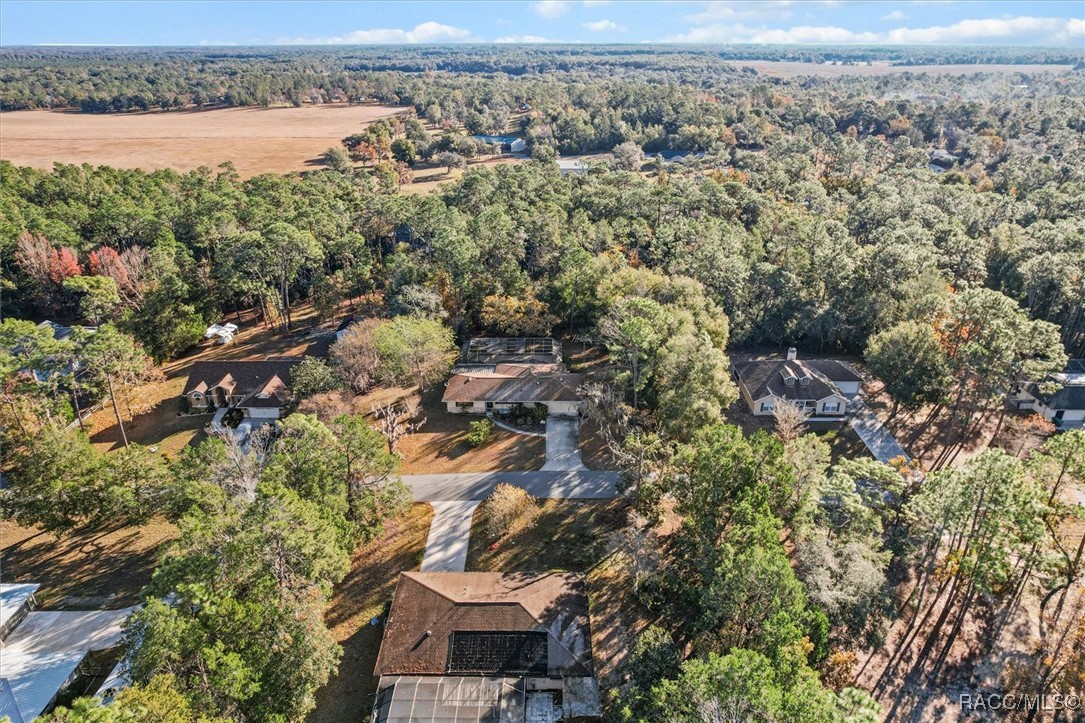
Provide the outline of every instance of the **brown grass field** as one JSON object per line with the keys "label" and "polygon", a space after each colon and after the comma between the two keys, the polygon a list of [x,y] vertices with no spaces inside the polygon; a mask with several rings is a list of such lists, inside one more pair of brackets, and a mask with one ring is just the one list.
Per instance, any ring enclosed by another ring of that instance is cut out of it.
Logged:
{"label": "brown grass field", "polygon": [[782,77],[820,76],[833,77],[849,75],[869,76],[907,73],[941,75],[967,75],[979,73],[1036,73],[1040,72],[1063,73],[1072,70],[1073,65],[1021,64],[954,64],[938,65],[894,66],[884,62],[875,62],[870,65],[863,64],[847,65],[793,61],[737,60],[730,63],[738,68],[751,67],[761,74]]}
{"label": "brown grass field", "polygon": [[298,108],[247,108],[114,114],[86,114],[75,112],[23,111],[0,113],[0,157],[17,165],[50,170],[55,162],[145,169],[170,168],[183,172],[206,166],[212,169],[226,161],[232,161],[243,179],[266,172],[278,173],[319,168],[319,155],[346,136],[360,131],[366,123],[401,112],[405,109],[378,105],[323,105]]}

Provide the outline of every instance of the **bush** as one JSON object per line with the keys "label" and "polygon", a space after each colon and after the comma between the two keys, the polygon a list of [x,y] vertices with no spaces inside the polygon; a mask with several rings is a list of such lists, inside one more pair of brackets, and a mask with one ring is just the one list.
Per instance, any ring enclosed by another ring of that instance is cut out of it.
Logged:
{"label": "bush", "polygon": [[470,431],[467,436],[466,441],[470,447],[475,448],[480,446],[489,440],[494,430],[494,425],[487,419],[480,420],[471,422],[469,426]]}
{"label": "bush", "polygon": [[534,506],[535,500],[523,489],[507,484],[502,483],[497,485],[491,495],[486,502],[486,532],[493,538],[503,537],[509,533],[514,523],[524,517]]}

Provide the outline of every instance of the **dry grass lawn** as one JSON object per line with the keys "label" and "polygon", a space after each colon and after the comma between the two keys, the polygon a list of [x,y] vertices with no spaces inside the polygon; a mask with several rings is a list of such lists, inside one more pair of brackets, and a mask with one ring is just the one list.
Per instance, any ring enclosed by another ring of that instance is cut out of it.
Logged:
{"label": "dry grass lawn", "polygon": [[385,535],[360,549],[353,555],[351,571],[336,588],[325,616],[327,625],[344,650],[338,673],[317,695],[317,707],[308,719],[310,723],[342,723],[366,720],[372,707],[377,681],[373,674],[384,625],[370,625],[373,618],[384,614],[391,601],[400,572],[419,569],[432,515],[432,508],[427,503],[414,504],[405,517],[387,523]]}
{"label": "dry grass lawn", "polygon": [[[413,195],[426,194],[441,190],[442,185],[452,183],[462,178],[464,171],[457,169],[448,172],[446,167],[418,168],[414,173],[413,182],[399,187],[402,193]],[[486,166],[491,166],[522,163],[527,159],[513,156],[495,156],[470,162],[469,168],[481,165]]]}
{"label": "dry grass lawn", "polygon": [[127,527],[111,532],[67,534],[59,538],[39,529],[22,527],[10,521],[0,521],[0,579],[4,582],[37,582],[43,586],[36,596],[42,607],[55,609],[118,608],[138,603],[140,589],[149,583],[161,548],[177,536],[177,528],[163,520],[156,519],[141,527]]}
{"label": "dry grass lawn", "polygon": [[427,391],[421,414],[427,420],[419,431],[402,439],[398,449],[403,458],[402,474],[413,474],[531,470],[540,469],[545,460],[545,438],[521,435],[496,428],[488,441],[479,447],[471,448],[466,441],[470,423],[483,418],[477,415],[458,415],[449,413],[440,401],[441,389]]}
{"label": "dry grass lawn", "polygon": [[547,499],[538,501],[533,509],[512,527],[510,533],[498,541],[489,537],[485,531],[486,509],[485,503],[476,510],[473,520],[467,563],[468,571],[541,572],[557,569],[584,572],[596,565],[610,552],[609,535],[624,526],[628,512],[628,501],[620,499],[610,500],[567,500]]}
{"label": "dry grass lawn", "polygon": [[213,168],[226,161],[232,162],[243,179],[259,174],[311,170],[321,167],[319,156],[330,146],[338,146],[343,137],[359,132],[368,122],[402,112],[403,108],[374,105],[322,105],[297,108],[238,108],[114,114],[85,114],[76,112],[26,111],[2,113],[3,134],[0,143],[0,157],[19,165],[49,170],[55,162],[145,169],[170,168],[184,172],[203,166]]}

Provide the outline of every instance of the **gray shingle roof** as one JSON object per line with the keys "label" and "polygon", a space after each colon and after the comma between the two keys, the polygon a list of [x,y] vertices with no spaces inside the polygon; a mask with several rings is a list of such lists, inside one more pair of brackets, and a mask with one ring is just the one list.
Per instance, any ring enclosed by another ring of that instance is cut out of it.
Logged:
{"label": "gray shingle roof", "polygon": [[[835,382],[861,381],[861,377],[844,364],[834,360],[764,360],[736,363],[735,368],[739,381],[754,401],[770,395],[783,399],[794,400],[819,400],[834,395],[845,397]],[[784,380],[789,376],[797,381],[789,386]],[[809,380],[805,386],[798,381],[804,378]]]}

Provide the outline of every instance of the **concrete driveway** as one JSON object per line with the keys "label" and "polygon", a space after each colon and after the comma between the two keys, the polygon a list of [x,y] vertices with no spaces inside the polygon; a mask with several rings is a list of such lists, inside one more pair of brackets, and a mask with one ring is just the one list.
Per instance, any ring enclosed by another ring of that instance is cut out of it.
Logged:
{"label": "concrete driveway", "polygon": [[902,457],[910,462],[910,457],[904,449],[886,429],[878,418],[865,404],[861,398],[855,398],[849,405],[852,416],[849,423],[876,459],[887,464],[891,459]]}
{"label": "concrete driveway", "polygon": [[461,572],[465,570],[472,517],[481,500],[466,500],[464,501],[432,501],[434,515],[428,535],[423,559],[420,570],[424,572]]}
{"label": "concrete driveway", "polygon": [[577,418],[551,415],[546,422],[546,460],[541,469],[545,471],[582,471],[588,469],[583,465],[579,444],[579,422]]}
{"label": "concrete driveway", "polygon": [[524,489],[536,498],[607,499],[617,496],[616,485],[621,473],[610,471],[541,471],[524,471],[404,475],[401,479],[412,487],[415,501],[453,501],[482,500],[489,496],[498,483],[507,483]]}

